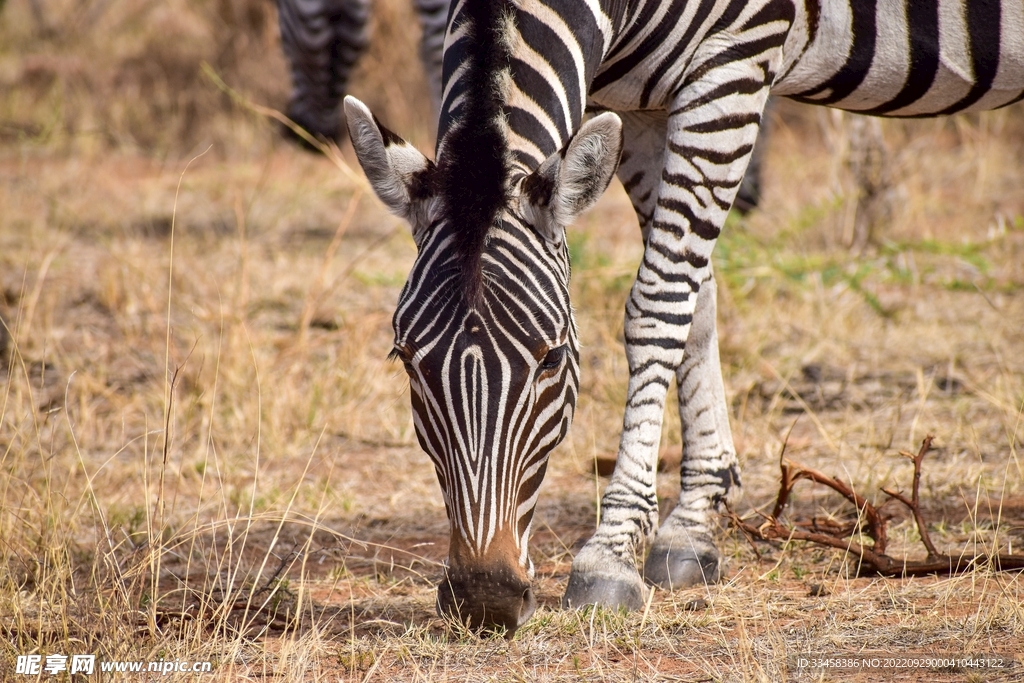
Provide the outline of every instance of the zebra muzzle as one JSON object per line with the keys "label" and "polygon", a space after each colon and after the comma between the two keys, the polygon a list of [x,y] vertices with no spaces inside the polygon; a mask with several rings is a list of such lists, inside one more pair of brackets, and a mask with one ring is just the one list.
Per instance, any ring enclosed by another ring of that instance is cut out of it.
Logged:
{"label": "zebra muzzle", "polygon": [[537,606],[536,597],[528,581],[523,579],[506,569],[471,571],[458,571],[449,569],[438,586],[437,611],[442,618],[455,621],[475,631],[492,632],[503,632],[510,640],[517,629],[529,620]]}

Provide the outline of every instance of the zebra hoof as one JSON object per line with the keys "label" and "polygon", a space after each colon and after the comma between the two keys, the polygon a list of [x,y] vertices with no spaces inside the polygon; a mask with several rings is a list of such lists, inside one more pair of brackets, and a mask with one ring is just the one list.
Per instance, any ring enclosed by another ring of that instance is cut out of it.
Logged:
{"label": "zebra hoof", "polygon": [[718,582],[722,577],[720,554],[711,542],[689,542],[685,545],[677,543],[661,543],[656,541],[645,562],[643,572],[644,580],[649,584],[665,590],[673,590]]}
{"label": "zebra hoof", "polygon": [[629,611],[640,609],[646,604],[648,590],[634,569],[635,582],[622,577],[603,574],[587,574],[576,571],[571,572],[567,588],[562,600],[563,609],[575,609],[594,604],[616,609],[624,608]]}

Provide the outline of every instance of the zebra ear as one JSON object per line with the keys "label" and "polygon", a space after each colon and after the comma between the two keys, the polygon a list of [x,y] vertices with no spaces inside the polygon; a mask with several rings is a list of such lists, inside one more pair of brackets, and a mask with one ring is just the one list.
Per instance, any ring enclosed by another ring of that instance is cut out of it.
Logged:
{"label": "zebra ear", "polygon": [[576,217],[595,203],[607,188],[618,165],[623,143],[621,119],[615,114],[608,111],[586,122],[564,148],[551,156],[523,181],[520,207],[525,219],[546,239],[555,244],[560,244],[564,238],[564,230]]}
{"label": "zebra ear", "polygon": [[423,231],[430,224],[428,215],[434,194],[435,165],[414,147],[382,125],[364,104],[354,97],[348,96],[344,100],[344,108],[351,141],[359,161],[376,195],[392,213],[404,218],[411,224],[414,238],[418,243]]}

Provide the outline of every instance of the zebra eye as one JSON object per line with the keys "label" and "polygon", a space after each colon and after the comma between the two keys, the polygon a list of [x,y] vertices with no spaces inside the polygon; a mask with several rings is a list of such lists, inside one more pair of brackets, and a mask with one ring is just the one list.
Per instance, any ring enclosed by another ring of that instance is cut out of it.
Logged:
{"label": "zebra eye", "polygon": [[387,357],[388,362],[398,360],[402,362],[407,371],[411,370],[410,360],[410,355],[406,349],[395,346]]}
{"label": "zebra eye", "polygon": [[546,354],[540,366],[542,370],[551,370],[560,366],[564,358],[567,346],[563,345],[552,349]]}

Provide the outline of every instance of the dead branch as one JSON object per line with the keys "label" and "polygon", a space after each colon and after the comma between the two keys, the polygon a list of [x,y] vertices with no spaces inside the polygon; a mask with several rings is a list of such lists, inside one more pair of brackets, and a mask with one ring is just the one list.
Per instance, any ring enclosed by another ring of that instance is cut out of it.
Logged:
{"label": "dead branch", "polygon": [[826,533],[841,538],[846,538],[858,533],[864,533],[863,525],[858,521],[839,521],[827,518],[814,517],[809,520],[797,520],[792,523],[796,526],[801,529],[809,531]]}
{"label": "dead branch", "polygon": [[914,473],[911,498],[908,502],[906,497],[899,492],[892,491],[883,487],[881,490],[892,498],[904,504],[912,512],[922,542],[926,547],[929,559],[938,558],[940,555],[931,540],[919,504],[919,491],[922,462],[926,453],[930,450],[933,437],[929,435],[924,439],[917,455],[913,455],[904,451],[899,453],[911,460],[914,466]]}
{"label": "dead branch", "polygon": [[793,488],[797,481],[805,479],[821,484],[843,495],[864,517],[867,523],[866,533],[874,542],[874,552],[884,553],[887,546],[886,525],[878,511],[872,504],[853,490],[850,486],[838,479],[798,464],[785,458],[780,464],[782,476],[779,494],[771,518],[780,519]]}
{"label": "dead branch", "polygon": [[[781,482],[775,506],[770,515],[758,514],[764,521],[759,525],[755,525],[727,510],[727,516],[750,540],[757,539],[768,541],[805,541],[846,552],[856,560],[859,574],[904,577],[937,574],[950,576],[983,566],[990,566],[997,571],[1024,569],[1024,554],[943,554],[938,552],[931,539],[920,506],[919,492],[922,462],[934,439],[929,435],[924,439],[917,455],[900,452],[914,463],[914,476],[911,497],[883,488],[885,494],[905,505],[912,514],[928,556],[922,561],[893,558],[885,553],[888,516],[881,513],[882,506],[876,506],[855,492],[851,485],[780,456]],[[787,525],[781,519],[796,482],[802,480],[808,480],[826,487],[840,494],[856,508],[864,523],[843,524],[828,520],[813,519],[809,522]],[[853,535],[860,531],[873,540],[870,545],[853,540]]]}

